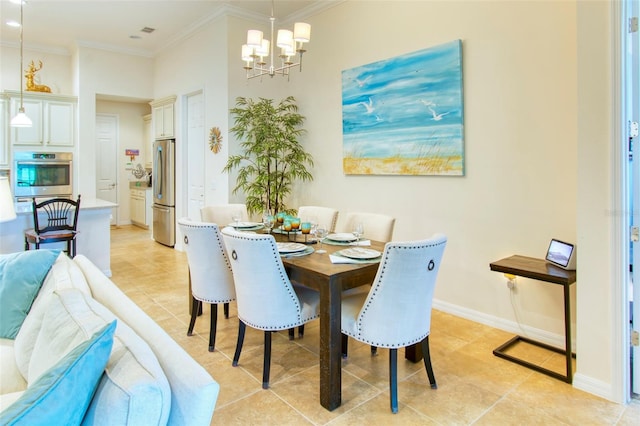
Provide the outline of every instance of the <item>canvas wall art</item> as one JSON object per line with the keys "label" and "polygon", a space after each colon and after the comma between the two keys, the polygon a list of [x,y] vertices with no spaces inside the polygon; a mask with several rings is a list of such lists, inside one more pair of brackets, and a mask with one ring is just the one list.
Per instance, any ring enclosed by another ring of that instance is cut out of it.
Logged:
{"label": "canvas wall art", "polygon": [[343,167],[345,174],[362,175],[441,175],[464,176],[463,92],[462,75],[462,43],[460,39],[445,44],[342,71],[343,153]]}

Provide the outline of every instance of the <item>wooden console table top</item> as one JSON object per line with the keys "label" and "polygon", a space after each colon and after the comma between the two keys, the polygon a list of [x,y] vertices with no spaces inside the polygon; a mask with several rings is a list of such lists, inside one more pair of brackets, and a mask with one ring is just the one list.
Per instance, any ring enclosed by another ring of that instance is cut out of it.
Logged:
{"label": "wooden console table top", "polygon": [[551,264],[543,259],[529,257],[518,255],[515,255],[490,263],[490,269],[493,271],[511,274],[557,284],[565,285],[569,285],[577,281],[577,275],[575,270],[566,270]]}

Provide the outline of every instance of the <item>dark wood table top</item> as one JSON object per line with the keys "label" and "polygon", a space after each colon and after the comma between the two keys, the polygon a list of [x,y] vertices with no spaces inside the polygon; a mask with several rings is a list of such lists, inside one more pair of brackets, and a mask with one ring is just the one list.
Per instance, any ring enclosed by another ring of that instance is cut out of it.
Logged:
{"label": "dark wood table top", "polygon": [[490,263],[490,269],[493,271],[511,274],[557,284],[565,285],[569,285],[577,281],[577,275],[575,270],[565,270],[550,263],[542,259],[529,257],[518,255],[515,255]]}
{"label": "dark wood table top", "polygon": [[[304,276],[304,284],[317,289],[320,282],[326,282],[339,279],[344,290],[368,283],[372,282],[380,263],[332,264],[329,255],[335,252],[350,247],[324,244],[322,248],[326,250],[326,253],[316,253],[319,248],[319,244],[313,244],[315,252],[305,256],[295,257],[282,257],[283,263],[291,279],[295,280],[296,278]],[[383,252],[385,244],[381,242],[372,241],[370,248]]]}

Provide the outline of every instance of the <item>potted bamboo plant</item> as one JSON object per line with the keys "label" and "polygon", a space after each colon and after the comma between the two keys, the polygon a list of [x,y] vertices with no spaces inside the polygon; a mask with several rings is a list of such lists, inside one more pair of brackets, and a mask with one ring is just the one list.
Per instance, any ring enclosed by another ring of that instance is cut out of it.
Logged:
{"label": "potted bamboo plant", "polygon": [[246,197],[246,205],[249,213],[269,212],[274,215],[278,212],[293,212],[286,205],[286,198],[290,194],[293,181],[311,181],[313,177],[306,168],[313,165],[312,156],[303,149],[298,139],[305,131],[302,127],[305,118],[299,113],[294,97],[290,96],[275,104],[272,99],[260,98],[256,101],[242,97],[236,98],[236,106],[230,110],[234,118],[234,126],[230,130],[240,142],[242,154],[230,156],[223,170],[228,173],[238,168],[238,174],[233,194],[242,190]]}

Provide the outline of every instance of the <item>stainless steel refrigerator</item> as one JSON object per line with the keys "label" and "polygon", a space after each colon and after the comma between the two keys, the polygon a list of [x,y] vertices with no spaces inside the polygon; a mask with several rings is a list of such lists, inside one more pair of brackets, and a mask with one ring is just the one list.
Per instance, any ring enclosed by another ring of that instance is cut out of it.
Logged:
{"label": "stainless steel refrigerator", "polygon": [[173,247],[175,244],[175,139],[166,139],[164,140],[156,140],[153,144],[153,171],[152,175],[153,179],[152,185],[153,189],[153,236],[154,240],[164,245]]}

